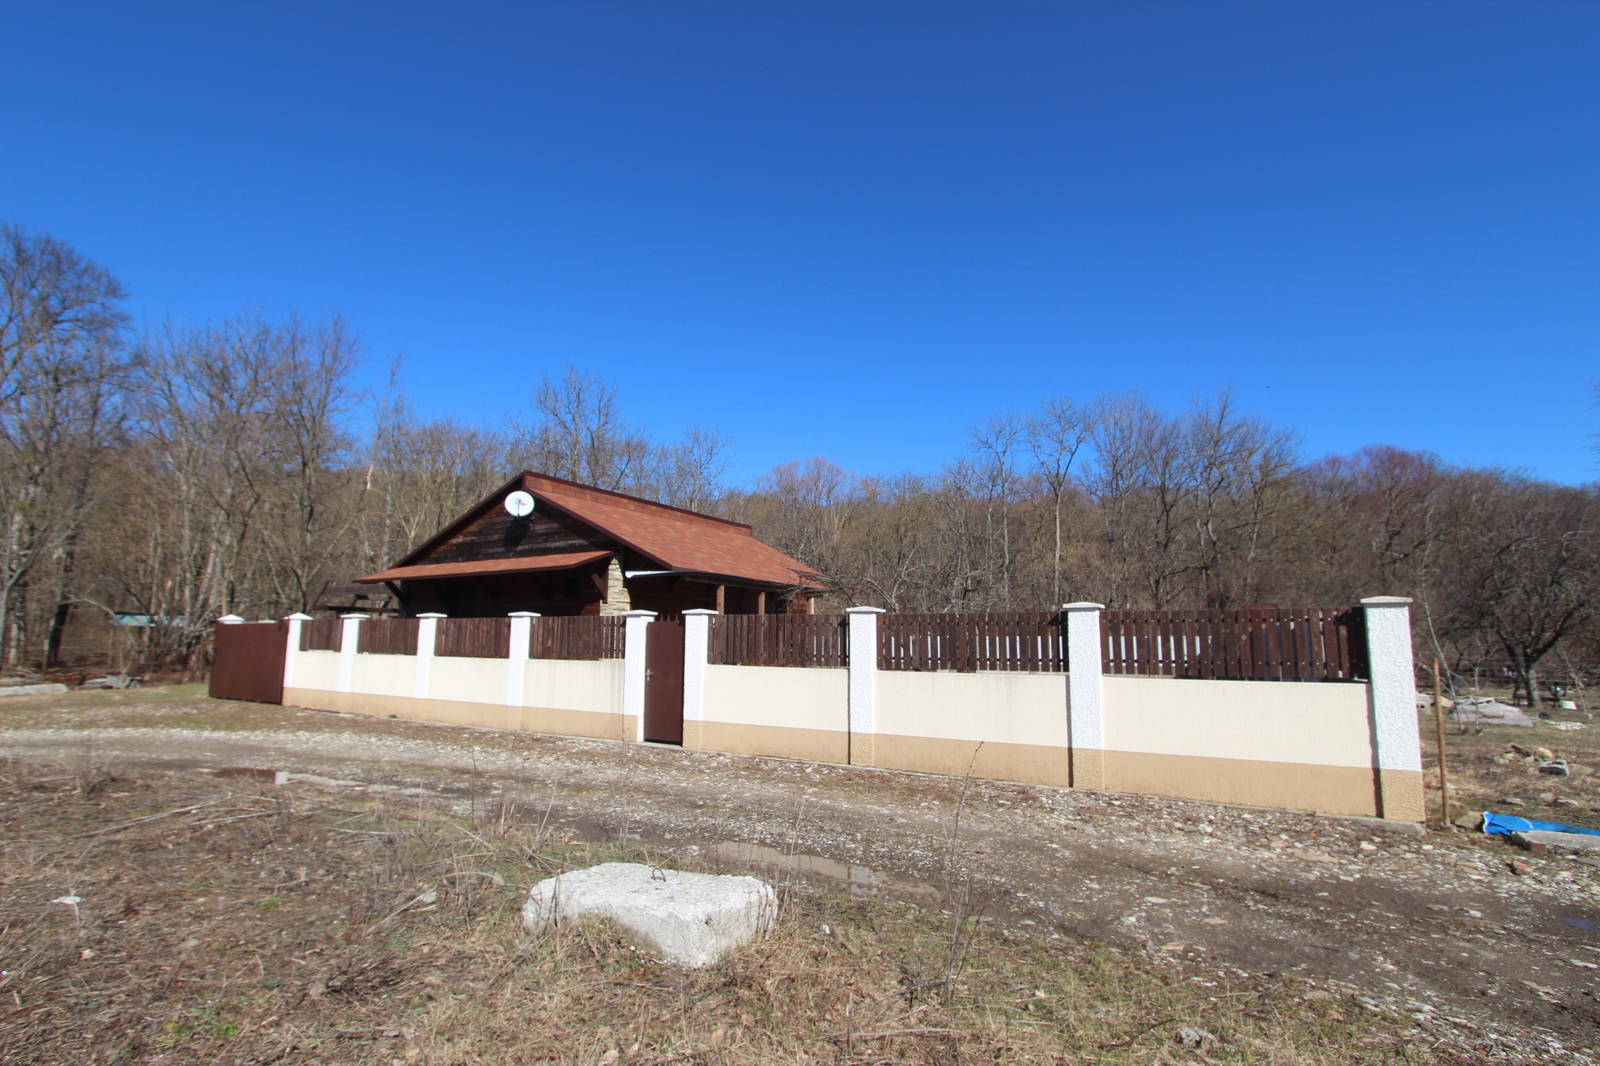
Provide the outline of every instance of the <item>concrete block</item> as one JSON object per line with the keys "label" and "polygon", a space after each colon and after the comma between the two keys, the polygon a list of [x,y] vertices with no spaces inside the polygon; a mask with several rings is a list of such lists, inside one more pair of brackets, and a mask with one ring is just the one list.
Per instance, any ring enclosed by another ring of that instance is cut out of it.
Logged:
{"label": "concrete block", "polygon": [[537,933],[562,923],[593,917],[605,917],[668,963],[695,969],[711,964],[730,951],[746,945],[771,928],[777,913],[777,899],[771,887],[754,877],[689,873],[632,863],[608,863],[551,877],[534,885],[521,914],[524,929]]}

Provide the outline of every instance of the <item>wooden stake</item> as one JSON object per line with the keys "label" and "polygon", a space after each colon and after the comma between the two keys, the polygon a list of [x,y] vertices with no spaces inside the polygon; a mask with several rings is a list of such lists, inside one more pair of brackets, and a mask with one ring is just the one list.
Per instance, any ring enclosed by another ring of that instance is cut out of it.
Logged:
{"label": "wooden stake", "polygon": [[1439,659],[1433,658],[1433,673],[1434,709],[1441,794],[1442,825],[1447,828],[1450,823],[1450,804],[1448,793],[1444,718],[1442,704],[1442,685]]}

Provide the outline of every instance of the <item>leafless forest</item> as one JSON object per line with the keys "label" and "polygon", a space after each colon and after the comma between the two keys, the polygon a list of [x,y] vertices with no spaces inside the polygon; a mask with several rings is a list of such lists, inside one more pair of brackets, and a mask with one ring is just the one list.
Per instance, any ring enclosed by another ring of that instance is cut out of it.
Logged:
{"label": "leafless forest", "polygon": [[751,522],[758,535],[826,574],[835,606],[870,604],[903,611],[1022,610],[1087,599],[1121,607],[1341,606],[1376,593],[1414,596],[1419,650],[1470,672],[1476,664],[1564,681],[1596,654],[1597,489],[1545,483],[1502,470],[1452,468],[1434,456],[1376,445],[1349,456],[1308,458],[1293,431],[1239,409],[1225,392],[1178,412],[1158,410],[1138,394],[1042,399],[1033,411],[1000,413],[972,429],[967,448],[932,474],[858,475],[817,456],[781,465],[744,487],[726,483],[727,442],[710,429],[661,444],[627,422],[614,384],[573,369],[529,383],[528,418],[483,427],[420,418],[406,402],[398,365],[384,390],[361,390],[355,373],[369,358],[349,323],[246,311],[224,323],[132,323],[115,276],[53,237],[0,227],[0,484],[6,524],[0,546],[0,634],[8,667],[40,669],[72,655],[62,636],[89,620],[138,615],[138,667],[203,671],[208,628],[217,616],[275,617],[323,603],[329,589],[390,562],[522,467]]}

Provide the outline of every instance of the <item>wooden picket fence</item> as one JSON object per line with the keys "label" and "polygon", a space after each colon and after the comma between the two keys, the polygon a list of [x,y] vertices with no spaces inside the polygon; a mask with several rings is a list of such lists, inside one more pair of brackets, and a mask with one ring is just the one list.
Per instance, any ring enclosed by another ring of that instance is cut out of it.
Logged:
{"label": "wooden picket fence", "polygon": [[804,667],[843,667],[848,665],[848,634],[844,615],[720,615],[710,618],[708,662],[717,665]]}
{"label": "wooden picket fence", "polygon": [[342,644],[342,620],[338,618],[321,618],[303,622],[300,631],[300,651],[340,651]]}
{"label": "wooden picket fence", "polygon": [[585,660],[624,659],[624,617],[573,616],[569,617],[540,617],[531,620],[528,657],[538,659]]}
{"label": "wooden picket fence", "polygon": [[1364,613],[1361,608],[1337,609],[1256,607],[1237,610],[1158,611],[1146,610],[1105,611],[1101,615],[1102,669],[1107,674],[1160,675],[1184,678],[1267,680],[1355,680],[1368,678]]}
{"label": "wooden picket fence", "polygon": [[1063,672],[1067,667],[1064,618],[1054,612],[990,612],[953,614],[885,614],[878,616],[878,668],[882,670],[915,671],[950,670],[960,672],[990,671]]}
{"label": "wooden picket fence", "polygon": [[404,655],[416,655],[420,622],[416,619],[384,618],[373,618],[362,622],[359,630],[358,653]]}
{"label": "wooden picket fence", "polygon": [[507,659],[510,649],[510,618],[442,618],[438,620],[435,641],[435,656]]}

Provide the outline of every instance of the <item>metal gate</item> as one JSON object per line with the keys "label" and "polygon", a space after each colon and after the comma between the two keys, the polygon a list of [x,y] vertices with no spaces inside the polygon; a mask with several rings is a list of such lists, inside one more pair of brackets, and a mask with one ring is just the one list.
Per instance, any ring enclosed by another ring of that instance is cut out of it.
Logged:
{"label": "metal gate", "polygon": [[208,694],[214,698],[281,704],[283,697],[283,681],[288,627],[286,622],[219,624],[215,626],[213,659]]}
{"label": "metal gate", "polygon": [[649,622],[646,627],[644,740],[681,745],[683,741],[684,626],[681,621]]}

